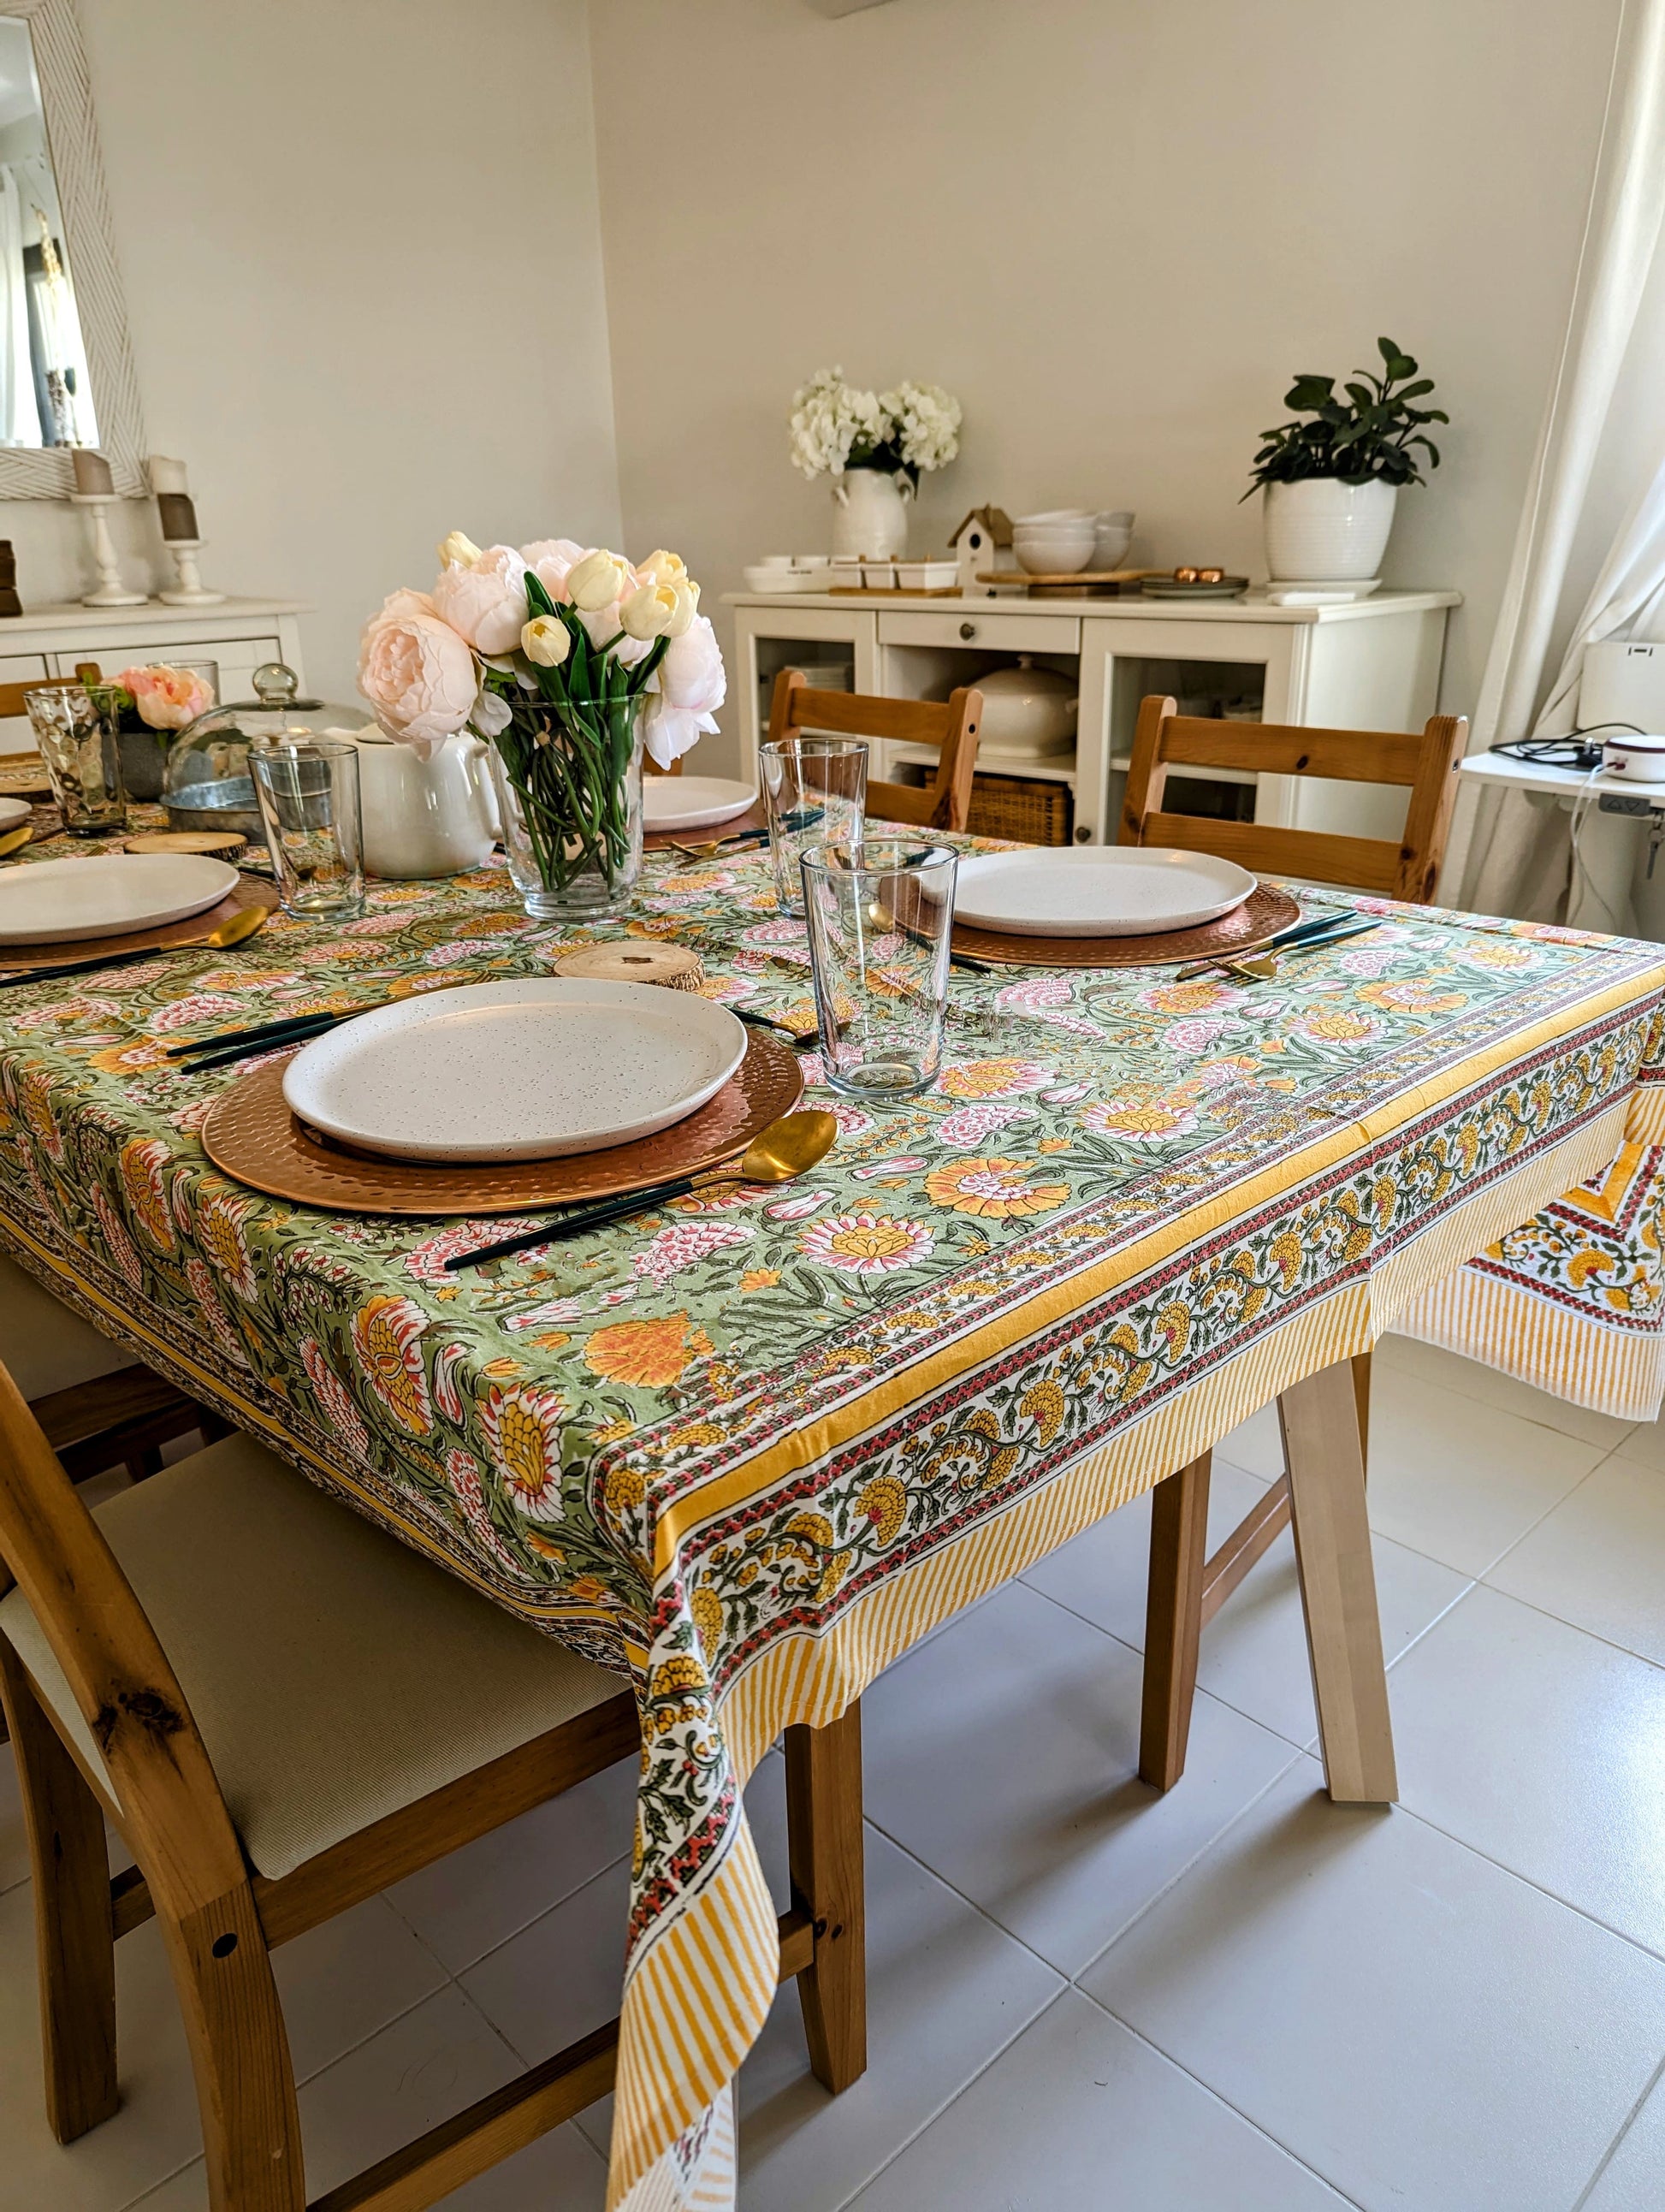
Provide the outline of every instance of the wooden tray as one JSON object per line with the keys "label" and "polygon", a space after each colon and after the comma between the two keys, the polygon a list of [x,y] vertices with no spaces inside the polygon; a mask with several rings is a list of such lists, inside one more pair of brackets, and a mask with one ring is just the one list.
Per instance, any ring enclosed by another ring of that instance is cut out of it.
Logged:
{"label": "wooden tray", "polygon": [[1261,884],[1240,907],[1216,921],[1184,930],[1138,937],[1094,938],[1028,936],[983,929],[955,921],[951,948],[969,957],[1011,965],[1068,968],[1085,969],[1154,965],[1249,952],[1263,945],[1279,931],[1301,919],[1299,902],[1287,892]]}
{"label": "wooden tray", "polygon": [[254,906],[270,910],[279,904],[276,885],[258,878],[240,875],[237,885],[215,907],[180,921],[130,933],[98,939],[0,945],[0,970],[9,971],[74,961],[106,959],[131,951],[161,950],[190,944],[242,908]]}
{"label": "wooden tray", "polygon": [[416,1164],[388,1159],[358,1152],[312,1131],[292,1114],[282,1097],[283,1077],[293,1053],[264,1061],[233,1083],[216,1103],[200,1132],[205,1152],[221,1172],[264,1194],[327,1210],[422,1218],[513,1213],[628,1193],[719,1165],[736,1157],[770,1122],[796,1108],[804,1091],[803,1070],[789,1045],[754,1030],[740,1066],[714,1099],[684,1121],[637,1142],[566,1158],[500,1164]]}

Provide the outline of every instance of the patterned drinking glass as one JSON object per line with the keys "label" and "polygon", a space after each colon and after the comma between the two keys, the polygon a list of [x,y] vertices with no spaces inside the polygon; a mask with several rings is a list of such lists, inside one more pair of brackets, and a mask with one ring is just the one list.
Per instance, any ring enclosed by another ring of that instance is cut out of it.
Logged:
{"label": "patterned drinking glass", "polygon": [[854,848],[821,845],[805,852],[800,863],[823,1066],[828,1084],[846,1095],[878,1103],[909,1097],[930,1087],[940,1070],[957,853],[950,848],[921,840],[870,840]]}
{"label": "patterned drinking glass", "polygon": [[815,845],[854,848],[860,844],[864,825],[868,749],[866,740],[829,737],[801,737],[768,741],[759,747],[759,760],[778,904],[783,913],[802,914],[801,854]]}
{"label": "patterned drinking glass", "polygon": [[355,745],[320,738],[250,747],[248,757],[283,909],[297,918],[343,920],[362,914],[365,902],[361,826],[360,763]]}
{"label": "patterned drinking glass", "polygon": [[24,692],[25,707],[67,830],[75,835],[103,835],[125,828],[127,821],[126,796],[122,779],[117,702],[106,690],[70,684],[32,689]]}

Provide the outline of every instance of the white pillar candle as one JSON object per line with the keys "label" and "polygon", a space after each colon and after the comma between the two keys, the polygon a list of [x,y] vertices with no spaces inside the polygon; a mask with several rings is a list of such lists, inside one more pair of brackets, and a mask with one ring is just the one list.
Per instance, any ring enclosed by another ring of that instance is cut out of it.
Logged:
{"label": "white pillar candle", "polygon": [[185,495],[189,491],[186,467],[182,460],[152,455],[148,461],[149,479],[153,495],[169,493]]}

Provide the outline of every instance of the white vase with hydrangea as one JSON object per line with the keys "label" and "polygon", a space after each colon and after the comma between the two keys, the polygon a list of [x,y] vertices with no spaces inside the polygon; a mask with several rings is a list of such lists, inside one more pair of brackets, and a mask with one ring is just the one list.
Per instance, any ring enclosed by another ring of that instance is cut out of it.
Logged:
{"label": "white vase with hydrangea", "polygon": [[939,386],[905,381],[882,394],[852,386],[837,368],[820,371],[795,394],[790,423],[793,464],[810,478],[830,475],[835,504],[833,553],[890,558],[906,550],[908,501],[916,495],[921,473],[945,467],[957,456],[961,404]]}
{"label": "white vase with hydrangea", "polygon": [[359,683],[383,730],[426,752],[443,738],[467,727],[488,743],[510,871],[526,912],[538,919],[591,923],[624,912],[641,868],[642,753],[666,769],[709,730],[726,691],[722,658],[708,619],[698,613],[699,591],[678,556],[660,550],[638,566],[610,551],[559,538],[482,550],[455,531],[440,546],[441,570],[430,593],[398,590],[364,626]]}

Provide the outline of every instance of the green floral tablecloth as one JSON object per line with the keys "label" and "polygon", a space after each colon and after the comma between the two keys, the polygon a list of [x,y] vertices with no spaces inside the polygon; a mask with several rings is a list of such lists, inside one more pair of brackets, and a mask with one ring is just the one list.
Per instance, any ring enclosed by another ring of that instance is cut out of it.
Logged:
{"label": "green floral tablecloth", "polygon": [[[574,936],[526,924],[501,873],[374,887],[365,918],[333,928],[283,920],[232,953],[177,953],[83,979],[0,990],[0,1237],[61,1294],[270,1440],[312,1475],[512,1608],[635,1680],[645,1747],[612,2172],[613,2200],[667,2207],[731,2185],[726,2088],[775,1987],[775,1922],[739,1801],[745,1776],[784,1723],[828,1721],[933,1622],[1165,1474],[1297,1376],[1367,1344],[1400,1305],[1618,1152],[1665,1134],[1658,948],[1357,899],[1379,929],[1256,987],[1152,969],[955,977],[950,1061],[933,1093],[884,1112],[836,1103],[842,1139],[822,1166],[790,1189],[726,1189],[459,1277],[441,1264],[494,1224],[347,1218],[265,1199],[215,1171],[196,1132],[237,1068],[193,1075],[164,1055],[179,1040],[309,1008],[346,1008],[465,980],[538,973]],[[697,948],[712,995],[811,1024],[802,926],[777,915],[764,860],[696,867],[653,855],[629,929]]]}

